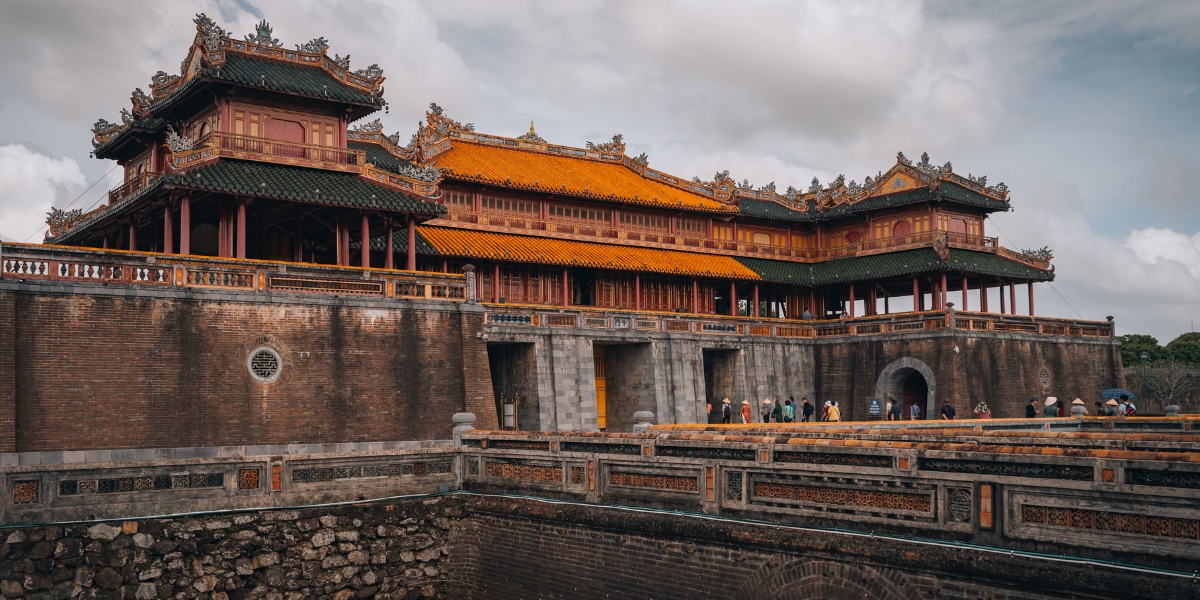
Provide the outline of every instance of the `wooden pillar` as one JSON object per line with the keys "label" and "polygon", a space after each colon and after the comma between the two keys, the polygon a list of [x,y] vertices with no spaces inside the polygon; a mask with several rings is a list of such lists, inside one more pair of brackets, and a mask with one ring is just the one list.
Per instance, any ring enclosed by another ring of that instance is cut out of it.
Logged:
{"label": "wooden pillar", "polygon": [[1028,302],[1029,312],[1029,316],[1035,316],[1034,303],[1033,281],[1029,281],[1027,284]]}
{"label": "wooden pillar", "polygon": [[941,280],[939,288],[940,299],[939,304],[939,309],[946,309],[947,296],[948,292],[947,287],[947,277],[945,272],[943,271],[941,275]]}
{"label": "wooden pillar", "polygon": [[1009,286],[1010,302],[1010,314],[1015,315],[1017,314],[1015,284],[1010,282]]}
{"label": "wooden pillar", "polygon": [[132,251],[137,251],[136,225],[132,222],[129,227],[128,237],[128,241],[129,245],[128,249]]}
{"label": "wooden pillar", "polygon": [[236,257],[242,259],[246,259],[246,232],[247,228],[246,207],[244,200],[239,200],[237,203],[236,215],[237,219],[236,228]]}
{"label": "wooden pillar", "polygon": [[754,305],[752,315],[755,318],[759,318],[760,314],[760,304],[759,285],[755,283],[753,290],[753,301]]}
{"label": "wooden pillar", "polygon": [[345,216],[340,209],[337,214],[335,226],[336,230],[336,241],[335,245],[337,266],[348,266],[348,229]]}
{"label": "wooden pillar", "polygon": [[[698,298],[698,280],[693,279],[692,284],[692,293],[691,312],[694,314],[699,313]],[[1031,293],[1031,299],[1032,297],[1032,291]],[[1032,307],[1032,301],[1031,304]]]}
{"label": "wooden pillar", "polygon": [[989,311],[988,304],[988,295],[986,283],[986,277],[981,277],[981,282],[980,289],[981,293],[980,304],[980,310],[985,313]]}
{"label": "wooden pillar", "polygon": [[227,257],[231,256],[229,249],[230,238],[229,225],[229,211],[224,201],[220,201],[220,205],[218,211],[218,256],[223,257]]}
{"label": "wooden pillar", "polygon": [[815,290],[811,289],[810,288],[808,302],[808,306],[807,310],[809,311],[811,317],[815,319],[817,315],[815,301]]}
{"label": "wooden pillar", "polygon": [[641,308],[640,278],[640,275],[635,275],[634,288],[634,309],[640,312]]}
{"label": "wooden pillar", "polygon": [[492,301],[494,303],[498,303],[500,299],[500,292],[501,270],[499,263],[495,263],[493,270]]}
{"label": "wooden pillar", "polygon": [[190,234],[191,230],[190,221],[190,198],[185,197],[181,200],[180,209],[180,240],[179,253],[185,255],[190,254]]}
{"label": "wooden pillar", "polygon": [[1002,280],[999,287],[999,296],[1000,308],[999,312],[1001,315],[1006,314],[1006,306],[1005,302],[1004,285]]}
{"label": "wooden pillar", "polygon": [[877,298],[876,285],[873,281],[868,283],[868,289],[866,299],[866,305],[864,313],[864,316],[874,316],[876,313]]}
{"label": "wooden pillar", "polygon": [[921,309],[922,300],[920,295],[919,280],[914,276],[912,283],[913,306],[913,310],[919,312]]}
{"label": "wooden pillar", "polygon": [[370,268],[370,239],[369,216],[365,214],[361,216],[361,227],[360,232],[361,236],[360,261],[360,266],[366,268]]}
{"label": "wooden pillar", "polygon": [[849,288],[849,308],[848,312],[850,317],[853,318],[855,317],[855,287],[852,283]]}
{"label": "wooden pillar", "polygon": [[417,270],[416,253],[415,230],[415,219],[410,216],[407,222],[407,245],[406,270],[413,271]]}
{"label": "wooden pillar", "polygon": [[884,315],[890,314],[889,299],[889,295],[885,288],[884,299]]}
{"label": "wooden pillar", "polygon": [[175,224],[170,215],[170,207],[168,204],[167,208],[162,209],[162,252],[165,254],[171,254],[175,253],[175,231],[174,233]]}
{"label": "wooden pillar", "polygon": [[961,303],[960,310],[965,311],[969,311],[968,298],[968,278],[964,273],[962,281],[962,299]]}
{"label": "wooden pillar", "polygon": [[565,307],[570,306],[569,287],[569,271],[564,268],[562,275],[562,303],[561,305]]}
{"label": "wooden pillar", "polygon": [[303,232],[302,225],[302,215],[297,214],[293,218],[293,261],[299,263],[304,262],[303,251],[303,243],[302,236]]}
{"label": "wooden pillar", "polygon": [[442,273],[448,273],[448,259],[444,258],[442,262]]}
{"label": "wooden pillar", "polygon": [[386,254],[385,259],[385,269],[394,269],[394,228],[390,221],[389,222],[386,231],[385,250]]}

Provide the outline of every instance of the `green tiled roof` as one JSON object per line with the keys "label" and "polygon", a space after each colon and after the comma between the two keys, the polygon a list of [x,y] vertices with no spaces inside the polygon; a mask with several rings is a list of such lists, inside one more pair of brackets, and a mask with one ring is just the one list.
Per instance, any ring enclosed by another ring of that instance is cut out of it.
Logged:
{"label": "green tiled roof", "polygon": [[321,68],[290,64],[268,60],[261,60],[227,51],[225,64],[219,69],[214,68],[202,69],[199,77],[195,77],[171,94],[151,105],[148,110],[152,112],[169,103],[186,91],[199,84],[206,78],[261,89],[277,91],[317,98],[360,104],[383,106],[383,99],[347,87]]}
{"label": "green tiled roof", "polygon": [[791,209],[776,202],[745,198],[741,198],[738,203],[741,213],[749,216],[779,220],[803,221],[812,220],[815,216],[810,212],[802,212]]}
{"label": "green tiled roof", "polygon": [[142,190],[60,236],[55,240],[61,243],[77,237],[93,223],[123,214],[141,204],[137,200],[168,184],[174,187],[332,206],[396,211],[434,217],[446,214],[445,206],[372,183],[354,174],[291,166],[235,160],[223,160],[184,173],[162,175]]}
{"label": "green tiled roof", "polygon": [[851,257],[810,264],[752,258],[734,257],[768,281],[806,285],[824,285],[901,276],[940,271],[966,272],[973,274],[1024,280],[1048,281],[1053,279],[1053,274],[1004,258],[992,253],[957,249],[950,249],[950,260],[944,263],[931,247],[859,257]]}
{"label": "green tiled roof", "polygon": [[943,181],[940,187],[940,194],[944,197],[964,203],[999,210],[1007,210],[1009,206],[1007,203],[995,200],[969,189],[963,187],[953,182]]}
{"label": "green tiled roof", "polygon": [[355,142],[348,142],[348,147],[352,149],[365,151],[367,162],[380,168],[396,173],[400,173],[402,168],[407,167],[412,167],[412,163],[397,158],[382,148],[379,144]]}
{"label": "green tiled roof", "polygon": [[96,147],[91,153],[95,156],[100,157],[110,149],[114,148],[127,137],[137,133],[155,133],[167,122],[161,118],[150,118],[133,121],[128,127],[123,129],[107,141]]}
{"label": "green tiled roof", "polygon": [[1000,211],[1010,208],[1007,203],[994,200],[953,183],[942,181],[938,193],[924,188],[880,196],[852,204],[843,204],[831,209],[819,211],[813,209],[811,202],[807,212],[796,211],[775,202],[744,198],[739,201],[739,208],[744,215],[769,219],[799,221],[811,221],[835,219],[857,213],[935,200],[948,200]]}

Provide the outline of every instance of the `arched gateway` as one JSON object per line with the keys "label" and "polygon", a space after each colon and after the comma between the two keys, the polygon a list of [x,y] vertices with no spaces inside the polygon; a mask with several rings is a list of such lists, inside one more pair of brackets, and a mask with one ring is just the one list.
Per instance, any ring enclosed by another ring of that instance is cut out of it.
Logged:
{"label": "arched gateway", "polygon": [[876,398],[886,399],[890,395],[898,402],[902,403],[904,418],[908,418],[910,406],[915,403],[921,406],[923,419],[927,419],[936,412],[936,379],[933,372],[923,361],[910,357],[902,357],[888,364],[881,372],[876,382],[875,391]]}

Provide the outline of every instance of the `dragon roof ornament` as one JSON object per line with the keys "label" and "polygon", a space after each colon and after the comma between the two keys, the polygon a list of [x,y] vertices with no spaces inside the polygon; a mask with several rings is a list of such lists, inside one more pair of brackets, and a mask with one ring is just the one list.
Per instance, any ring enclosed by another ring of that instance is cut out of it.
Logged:
{"label": "dragon roof ornament", "polygon": [[296,45],[297,51],[315,54],[324,54],[329,47],[328,41],[322,36],[314,39],[302,45]]}
{"label": "dragon roof ornament", "polygon": [[586,148],[597,152],[623,155],[627,145],[624,143],[622,134],[615,134],[610,142],[606,142],[595,144],[592,142],[586,142]]}

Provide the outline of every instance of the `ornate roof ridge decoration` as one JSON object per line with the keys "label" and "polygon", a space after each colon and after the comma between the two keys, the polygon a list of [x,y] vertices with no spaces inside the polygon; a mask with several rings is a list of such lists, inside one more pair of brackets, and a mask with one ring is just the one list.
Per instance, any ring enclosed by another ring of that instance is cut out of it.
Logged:
{"label": "ornate roof ridge decoration", "polygon": [[622,134],[615,134],[610,142],[606,142],[595,144],[590,141],[586,141],[586,149],[602,153],[615,154],[624,154],[626,149],[626,144],[624,143]]}
{"label": "ornate roof ridge decoration", "polygon": [[516,138],[518,140],[536,143],[546,143],[546,140],[540,137],[536,132],[533,121],[531,119],[529,131],[525,134]]}

